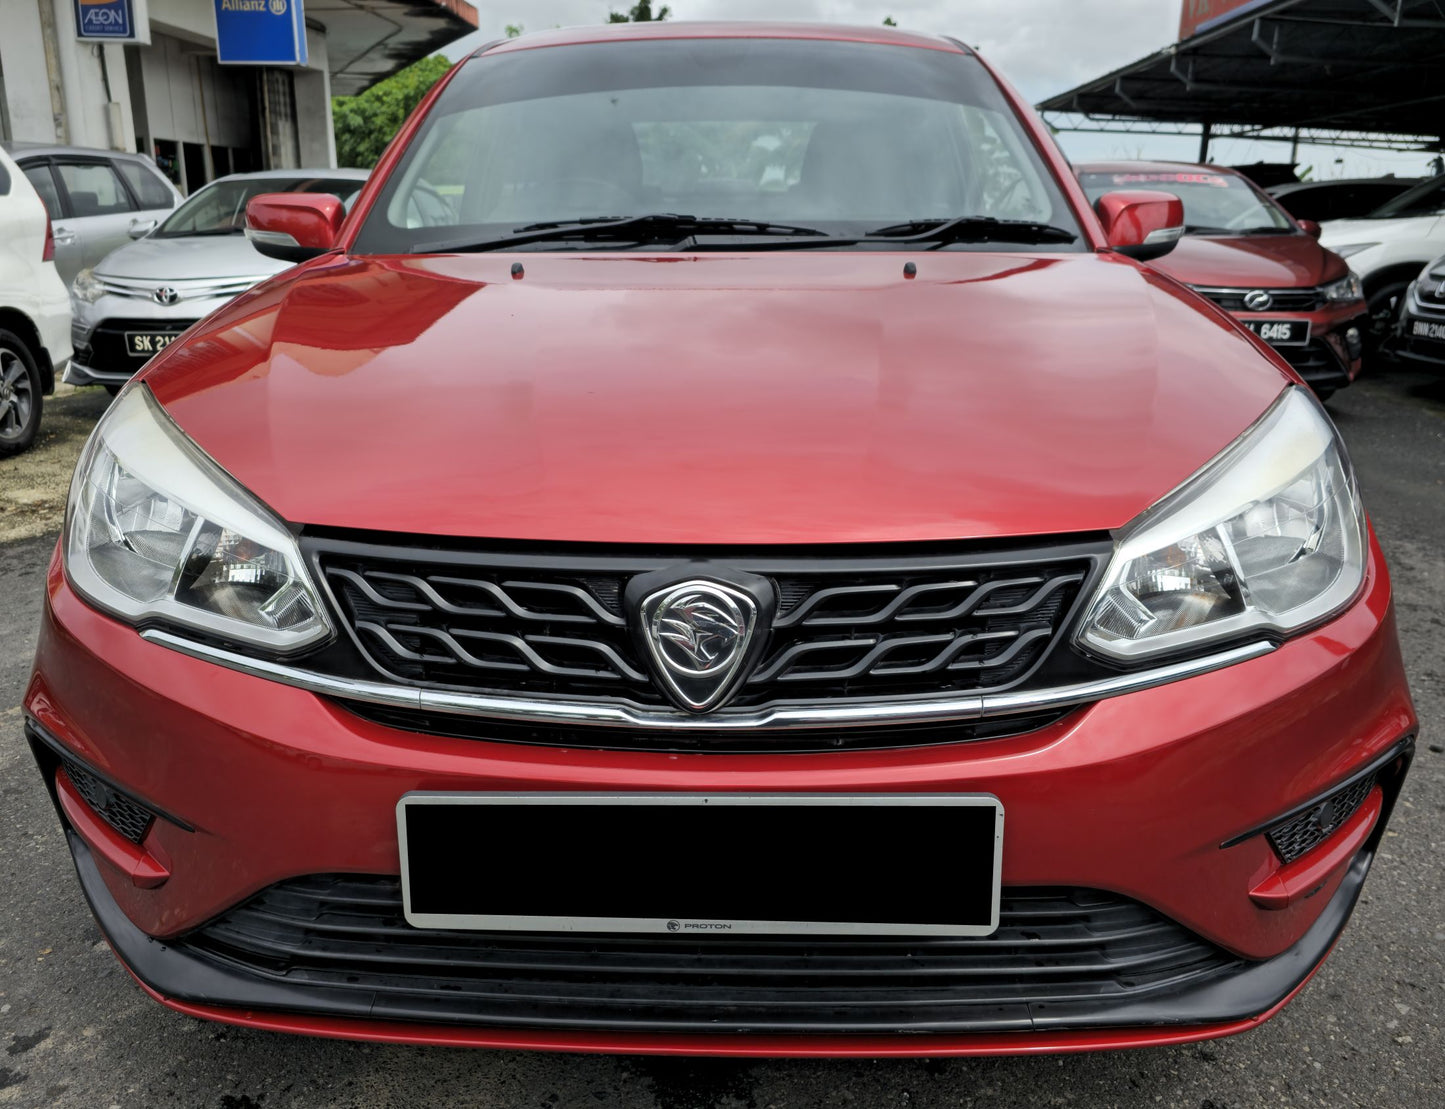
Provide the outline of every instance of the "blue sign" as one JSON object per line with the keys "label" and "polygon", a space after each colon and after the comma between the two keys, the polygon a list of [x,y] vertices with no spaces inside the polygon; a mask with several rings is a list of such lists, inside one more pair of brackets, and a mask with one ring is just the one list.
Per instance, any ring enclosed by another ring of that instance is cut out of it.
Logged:
{"label": "blue sign", "polygon": [[218,62],[225,64],[305,64],[308,59],[303,0],[214,0],[217,29]]}
{"label": "blue sign", "polygon": [[136,37],[133,7],[133,0],[74,0],[77,36],[81,40],[128,40]]}

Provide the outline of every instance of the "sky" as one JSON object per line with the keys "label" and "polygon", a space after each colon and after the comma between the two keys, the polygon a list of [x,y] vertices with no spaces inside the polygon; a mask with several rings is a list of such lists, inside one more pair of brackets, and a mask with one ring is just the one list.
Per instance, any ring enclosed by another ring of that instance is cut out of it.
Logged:
{"label": "sky", "polygon": [[[1033,103],[1168,46],[1177,36],[1181,0],[669,0],[673,19],[789,20],[876,24],[890,14],[901,28],[951,35],[977,48]],[[473,0],[479,11],[479,30],[442,51],[453,59],[502,34],[507,24],[521,24],[526,31],[604,22],[609,9],[624,10],[629,4],[616,0]],[[1151,157],[1192,161],[1198,156],[1198,138],[1142,135],[1092,135],[1061,133],[1058,140],[1072,160]],[[1414,176],[1426,172],[1427,155],[1312,146],[1300,147],[1300,164],[1311,166],[1313,179],[1393,173]],[[1211,160],[1223,164],[1288,160],[1289,144],[1224,139],[1211,145]]]}

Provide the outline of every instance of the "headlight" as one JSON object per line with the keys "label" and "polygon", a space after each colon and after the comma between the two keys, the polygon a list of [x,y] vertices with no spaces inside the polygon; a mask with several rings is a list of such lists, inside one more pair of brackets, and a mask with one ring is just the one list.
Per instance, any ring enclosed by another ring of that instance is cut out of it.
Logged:
{"label": "headlight", "polygon": [[1321,292],[1325,300],[1332,302],[1345,302],[1363,299],[1363,287],[1359,277],[1352,272],[1344,277],[1323,287]]}
{"label": "headlight", "polygon": [[293,651],[329,636],[332,630],[294,539],[282,523],[198,448],[171,421],[143,384],[124,390],[92,434],[72,482],[66,520],[65,565],[74,588],[94,604],[130,622],[158,621],[188,626],[211,635],[277,651]]}
{"label": "headlight", "polygon": [[72,295],[78,300],[84,303],[93,303],[105,293],[104,287],[100,280],[95,277],[93,269],[86,268],[79,271],[74,279],[71,288]]}
{"label": "headlight", "polygon": [[1375,242],[1358,243],[1346,244],[1338,246],[1332,246],[1328,248],[1338,255],[1342,258],[1347,258],[1353,255],[1381,244]]}
{"label": "headlight", "polygon": [[1291,633],[1334,614],[1353,598],[1362,580],[1367,529],[1351,469],[1329,418],[1304,388],[1292,387],[1238,440],[1190,480],[1125,528],[1080,632],[1078,642],[1091,651],[1125,661],[1191,650],[1204,644],[1253,632]]}

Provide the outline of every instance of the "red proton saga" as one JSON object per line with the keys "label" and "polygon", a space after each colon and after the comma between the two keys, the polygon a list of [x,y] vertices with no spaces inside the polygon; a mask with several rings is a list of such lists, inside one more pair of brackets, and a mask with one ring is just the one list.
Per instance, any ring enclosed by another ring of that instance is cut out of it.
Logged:
{"label": "red proton saga", "polygon": [[1186,234],[1173,251],[1154,266],[1219,305],[1277,350],[1323,400],[1352,382],[1358,374],[1369,320],[1361,282],[1340,256],[1317,243],[1319,224],[1295,220],[1276,202],[1235,171],[1213,166],[1147,162],[1118,162],[1078,166],[1077,173],[1091,201],[1117,189],[1156,189],[1177,195],[1185,206]]}
{"label": "red proton saga", "polygon": [[395,1041],[596,1051],[781,1055],[1033,1052],[1176,1042],[1246,1030],[1279,1009],[1319,966],[1355,906],[1410,758],[1416,720],[1401,667],[1386,570],[1333,424],[1286,364],[1141,260],[1169,249],[1184,220],[1175,196],[1111,191],[1092,210],[1045,128],[983,61],[960,43],[871,28],[669,24],[557,32],[491,45],[456,67],[390,148],[348,218],[335,199],[296,194],[252,200],[252,238],[269,253],[307,260],[203,321],[123,391],[85,449],[54,564],[25,723],[96,917],[117,954],[150,994],[180,1012],[271,1029]]}

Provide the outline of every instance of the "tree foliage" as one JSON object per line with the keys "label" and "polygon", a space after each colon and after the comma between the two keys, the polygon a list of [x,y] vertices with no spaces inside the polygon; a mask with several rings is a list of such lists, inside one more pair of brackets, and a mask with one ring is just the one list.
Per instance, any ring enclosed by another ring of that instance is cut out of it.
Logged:
{"label": "tree foliage", "polygon": [[420,60],[355,96],[336,96],[331,99],[338,165],[366,168],[374,166],[389,142],[412,111],[432,87],[450,69],[450,63],[439,54]]}
{"label": "tree foliage", "polygon": [[667,5],[660,6],[654,15],[650,0],[639,0],[626,12],[609,11],[607,22],[614,23],[663,21],[669,18],[671,14],[671,8]]}

